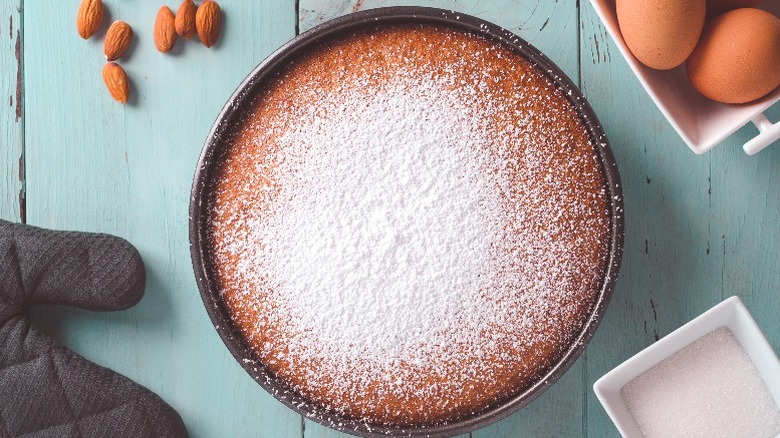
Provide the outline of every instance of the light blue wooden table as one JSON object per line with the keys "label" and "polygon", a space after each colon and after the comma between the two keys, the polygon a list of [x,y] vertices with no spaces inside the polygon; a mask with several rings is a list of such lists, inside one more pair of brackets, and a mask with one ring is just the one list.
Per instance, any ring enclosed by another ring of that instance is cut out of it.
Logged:
{"label": "light blue wooden table", "polygon": [[[619,164],[624,185],[627,228],[625,254],[621,275],[606,317],[586,352],[554,387],[527,408],[504,421],[471,434],[475,437],[604,437],[618,434],[591,391],[592,383],[609,369],[726,297],[741,295],[776,350],[780,343],[780,145],[750,158],[738,147],[754,133],[747,127],[705,156],[694,156],[683,144],[635,80],[586,0],[442,0],[401,2],[388,0],[222,0],[226,26],[220,44],[209,50],[194,42],[179,43],[171,55],[156,52],[150,34],[159,2],[132,0],[104,0],[111,13],[97,38],[85,42],[78,37],[74,23],[79,0],[0,0],[0,96],[0,217],[46,227],[110,232],[127,238],[138,247],[146,263],[148,278],[145,299],[130,311],[100,314],[70,309],[39,309],[33,317],[64,344],[99,364],[113,368],[157,392],[180,412],[193,437],[322,437],[339,435],[301,418],[264,392],[238,365],[220,341],[203,308],[192,273],[188,247],[188,205],[190,185],[199,152],[213,120],[234,89],[258,62],[288,39],[328,18],[367,8],[401,4],[428,5],[458,10],[503,25],[539,47],[579,85],[604,124]],[[102,38],[108,21],[121,18],[133,26],[138,36],[128,58],[122,61],[131,78],[134,96],[126,107],[111,101],[99,76],[103,65]],[[780,112],[776,107],[768,114],[776,121]]]}

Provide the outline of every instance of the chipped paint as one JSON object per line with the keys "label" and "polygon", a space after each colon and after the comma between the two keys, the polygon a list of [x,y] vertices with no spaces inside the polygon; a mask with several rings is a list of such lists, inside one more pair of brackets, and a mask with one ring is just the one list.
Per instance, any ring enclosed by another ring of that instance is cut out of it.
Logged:
{"label": "chipped paint", "polygon": [[26,200],[25,193],[24,189],[20,189],[19,194],[19,206],[20,222],[22,223],[26,223]]}
{"label": "chipped paint", "polygon": [[26,223],[26,204],[25,163],[25,159],[23,151],[19,158],[18,163],[18,172],[19,180],[21,183],[21,187],[19,191],[19,211],[20,219],[21,223]]}
{"label": "chipped paint", "polygon": [[19,122],[22,116],[22,71],[21,48],[21,31],[17,29],[17,37],[15,47],[15,53],[17,64],[16,92],[16,122]]}
{"label": "chipped paint", "polygon": [[656,306],[653,300],[654,299],[650,299],[650,303],[652,308],[653,316],[654,321],[657,322],[657,313]]}

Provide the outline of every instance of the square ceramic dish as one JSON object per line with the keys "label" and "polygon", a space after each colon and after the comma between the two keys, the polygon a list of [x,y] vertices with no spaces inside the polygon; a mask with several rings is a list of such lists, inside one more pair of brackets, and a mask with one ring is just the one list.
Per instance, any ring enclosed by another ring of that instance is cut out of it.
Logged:
{"label": "square ceramic dish", "polygon": [[[773,123],[762,113],[780,100],[780,86],[762,99],[746,104],[735,105],[715,102],[698,93],[689,82],[684,64],[674,69],[666,71],[655,70],[644,65],[631,54],[622,37],[616,17],[615,0],[591,0],[592,5],[623,56],[645,89],[661,111],[689,147],[697,154],[701,154],[711,149],[743,126],[752,121],[760,132],[756,136],[744,144],[743,148],[747,154],[752,155],[780,139],[780,122]],[[780,13],[780,2],[767,2],[763,8],[776,14]]]}
{"label": "square ceramic dish", "polygon": [[703,336],[723,326],[729,329],[746,351],[768,388],[775,402],[780,406],[780,360],[749,312],[740,299],[735,296],[722,302],[629,359],[596,381],[593,387],[596,395],[623,437],[642,437],[640,430],[621,395],[621,389],[630,381]]}

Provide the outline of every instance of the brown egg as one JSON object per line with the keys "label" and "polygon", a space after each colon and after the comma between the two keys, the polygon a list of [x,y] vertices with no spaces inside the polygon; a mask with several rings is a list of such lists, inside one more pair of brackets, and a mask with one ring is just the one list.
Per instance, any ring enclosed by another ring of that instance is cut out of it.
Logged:
{"label": "brown egg", "polygon": [[651,68],[664,70],[673,68],[683,63],[695,48],[703,29],[706,9],[706,0],[616,0],[616,6],[618,22],[623,37],[632,54],[641,62]]}
{"label": "brown egg", "polygon": [[714,17],[722,13],[735,9],[747,7],[755,7],[762,3],[765,0],[707,0],[707,17],[710,18]]}
{"label": "brown egg", "polygon": [[750,8],[741,8],[722,14],[708,23],[696,48],[687,63],[688,75],[693,86],[704,95],[714,100],[725,103],[743,103],[755,100],[769,93],[780,85],[780,19],[766,11]]}

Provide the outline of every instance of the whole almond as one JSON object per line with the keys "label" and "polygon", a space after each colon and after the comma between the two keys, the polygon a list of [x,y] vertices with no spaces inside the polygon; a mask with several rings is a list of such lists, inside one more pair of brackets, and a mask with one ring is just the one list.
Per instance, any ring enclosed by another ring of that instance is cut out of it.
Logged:
{"label": "whole almond", "polygon": [[104,16],[104,6],[101,0],[82,0],[81,4],[78,10],[77,19],[77,31],[82,38],[87,39],[94,35],[100,27]]}
{"label": "whole almond", "polygon": [[196,34],[196,27],[195,23],[197,10],[197,7],[192,0],[184,0],[177,11],[175,19],[175,28],[178,35],[187,39],[192,39]]}
{"label": "whole almond", "polygon": [[217,2],[213,0],[206,0],[198,9],[196,15],[196,27],[197,33],[201,41],[206,47],[210,47],[215,44],[220,35],[222,17],[220,8]]}
{"label": "whole almond", "polygon": [[154,40],[157,50],[163,53],[169,52],[174,45],[176,40],[175,17],[169,6],[163,6],[159,9],[154,26]]}
{"label": "whole almond", "polygon": [[104,51],[107,61],[113,61],[123,56],[129,48],[132,41],[133,31],[130,25],[123,21],[115,21],[108,29],[104,43]]}
{"label": "whole almond", "polygon": [[129,95],[129,84],[127,76],[123,68],[114,62],[110,62],[105,65],[102,73],[105,84],[112,97],[117,101],[121,103],[127,103]]}

